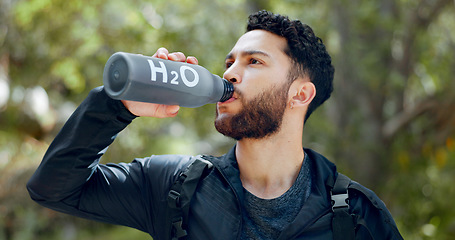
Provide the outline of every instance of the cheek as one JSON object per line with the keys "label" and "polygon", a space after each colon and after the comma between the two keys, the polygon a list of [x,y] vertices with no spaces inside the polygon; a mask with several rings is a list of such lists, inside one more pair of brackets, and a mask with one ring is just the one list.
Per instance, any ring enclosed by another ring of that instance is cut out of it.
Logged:
{"label": "cheek", "polygon": [[282,70],[274,68],[263,68],[261,69],[254,69],[250,71],[245,71],[245,75],[244,73],[241,84],[237,85],[238,90],[244,94],[244,98],[248,100],[254,99],[260,93],[268,91],[272,88],[276,88],[278,86],[283,86],[283,84],[288,84],[288,79],[287,70]]}
{"label": "cheek", "polygon": [[251,99],[255,97],[258,94],[266,90],[267,88],[270,84],[267,79],[263,76],[256,76],[253,78],[245,78],[245,81],[242,82],[242,84],[239,84],[238,88],[242,93],[246,99]]}
{"label": "cheek", "polygon": [[246,75],[248,79],[251,79],[251,82],[255,82],[256,86],[262,89],[267,89],[267,86],[273,85],[277,85],[286,84],[284,83],[288,81],[288,75],[286,70],[279,69],[273,68],[263,68],[263,69],[255,71],[250,72],[248,75]]}

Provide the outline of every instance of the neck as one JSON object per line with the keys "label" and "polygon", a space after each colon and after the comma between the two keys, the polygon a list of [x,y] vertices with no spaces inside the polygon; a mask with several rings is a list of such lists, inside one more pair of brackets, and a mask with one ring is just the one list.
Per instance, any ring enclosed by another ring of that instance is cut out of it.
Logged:
{"label": "neck", "polygon": [[302,133],[303,129],[288,128],[284,122],[280,131],[272,135],[262,139],[243,139],[237,142],[236,153],[236,157],[239,165],[241,181],[245,189],[258,197],[266,199],[276,198],[286,192],[294,183],[297,177],[304,159],[304,152],[302,146]]}

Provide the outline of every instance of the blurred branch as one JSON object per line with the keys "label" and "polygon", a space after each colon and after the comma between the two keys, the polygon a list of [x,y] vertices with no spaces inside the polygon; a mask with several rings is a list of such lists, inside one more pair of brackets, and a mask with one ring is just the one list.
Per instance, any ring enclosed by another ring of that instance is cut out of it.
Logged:
{"label": "blurred branch", "polygon": [[[436,1],[426,0],[422,0],[414,10],[411,10],[411,15],[406,21],[405,26],[405,30],[404,35],[402,39],[403,51],[402,57],[396,61],[397,70],[403,78],[406,84],[412,72],[414,63],[414,57],[415,51],[413,51],[416,39],[420,31],[425,29],[437,18],[444,8],[448,6],[453,0],[440,0]],[[405,106],[403,105],[404,97],[404,92],[400,91],[397,95],[399,100],[401,101],[397,101],[397,109],[401,109]]]}
{"label": "blurred branch", "polygon": [[387,121],[382,128],[382,132],[384,139],[388,140],[397,135],[400,130],[404,129],[418,118],[425,114],[430,115],[430,121],[424,130],[424,133],[430,131],[435,134],[434,142],[437,144],[445,141],[447,137],[454,133],[455,121],[455,96],[449,91],[437,98],[433,97],[429,97],[411,107],[405,109],[404,111]]}
{"label": "blurred branch", "polygon": [[412,19],[416,21],[417,24],[414,26],[417,26],[421,28],[426,28],[439,14],[442,10],[452,2],[451,0],[441,0],[434,2],[436,1],[426,0],[422,0],[417,8],[417,11],[415,11],[413,16]]}
{"label": "blurred branch", "polygon": [[408,108],[405,108],[402,112],[386,122],[385,123],[382,130],[383,136],[386,139],[390,139],[397,134],[400,130],[404,128],[418,117],[432,109],[438,107],[438,102],[430,97],[413,106]]}
{"label": "blurred branch", "polygon": [[[452,2],[451,0],[441,0],[437,1],[433,4],[430,4],[434,1],[422,0],[419,4],[416,9],[412,11],[411,15],[407,21],[406,26],[407,31],[404,37],[404,41],[406,48],[400,65],[401,65],[400,69],[405,71],[401,73],[409,73],[410,60],[411,50],[413,46],[414,40],[419,31],[428,27],[430,23],[434,21],[436,17],[438,17],[442,10]],[[408,76],[408,74],[404,74],[404,76]]]}
{"label": "blurred branch", "polygon": [[[407,29],[403,38],[403,56],[397,63],[399,73],[401,74],[406,82],[409,77],[413,69],[414,61],[413,56],[414,52],[413,50],[416,37],[420,31],[425,29],[437,18],[444,8],[451,4],[452,0],[440,0],[436,1],[426,0],[421,0],[406,23],[407,27],[404,29]],[[429,111],[430,109],[437,108],[439,103],[430,97],[424,100],[410,108],[406,109],[403,104],[404,98],[404,90],[399,93],[401,96],[397,99],[402,99],[397,104],[398,109],[402,109],[401,112],[384,124],[382,132],[385,139],[390,139],[400,130],[405,127],[416,118],[424,113]]]}

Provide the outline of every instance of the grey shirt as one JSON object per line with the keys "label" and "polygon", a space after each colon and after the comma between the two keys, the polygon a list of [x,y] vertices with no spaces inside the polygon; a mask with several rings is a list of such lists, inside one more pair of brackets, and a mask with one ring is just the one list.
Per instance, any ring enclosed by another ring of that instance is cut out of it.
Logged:
{"label": "grey shirt", "polygon": [[246,190],[245,190],[245,198],[243,216],[243,222],[242,235],[241,239],[277,239],[280,234],[286,226],[294,220],[303,205],[309,196],[311,191],[311,187],[312,177],[310,163],[305,155],[304,161],[297,178],[292,187],[282,195],[273,199],[262,199],[257,197]]}

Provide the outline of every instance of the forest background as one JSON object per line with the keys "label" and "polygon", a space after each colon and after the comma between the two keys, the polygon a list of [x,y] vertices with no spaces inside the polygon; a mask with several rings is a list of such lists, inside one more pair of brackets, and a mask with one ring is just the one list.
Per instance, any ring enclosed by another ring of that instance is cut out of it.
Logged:
{"label": "forest background", "polygon": [[[57,239],[147,239],[147,235],[136,230],[78,219],[43,208],[31,201],[25,189],[25,184],[41,160],[48,146],[68,117],[93,88],[102,84],[102,74],[105,62],[114,52],[121,51],[151,55],[161,46],[198,57],[200,65],[222,76],[225,56],[245,30],[247,16],[254,11],[265,9],[299,19],[313,27],[326,44],[336,69],[334,96],[308,120],[304,132],[304,145],[322,153],[338,165],[339,170],[373,190],[383,199],[392,213],[405,239],[455,239],[454,181],[455,160],[455,0],[321,0],[317,1],[301,0],[201,0],[197,1],[139,0],[128,1],[118,0],[0,0],[0,240]],[[133,124],[123,131],[103,158],[103,162],[119,162],[156,154],[222,154],[234,144],[213,129],[214,105],[207,105],[196,109],[183,108],[175,119],[136,119]]]}

